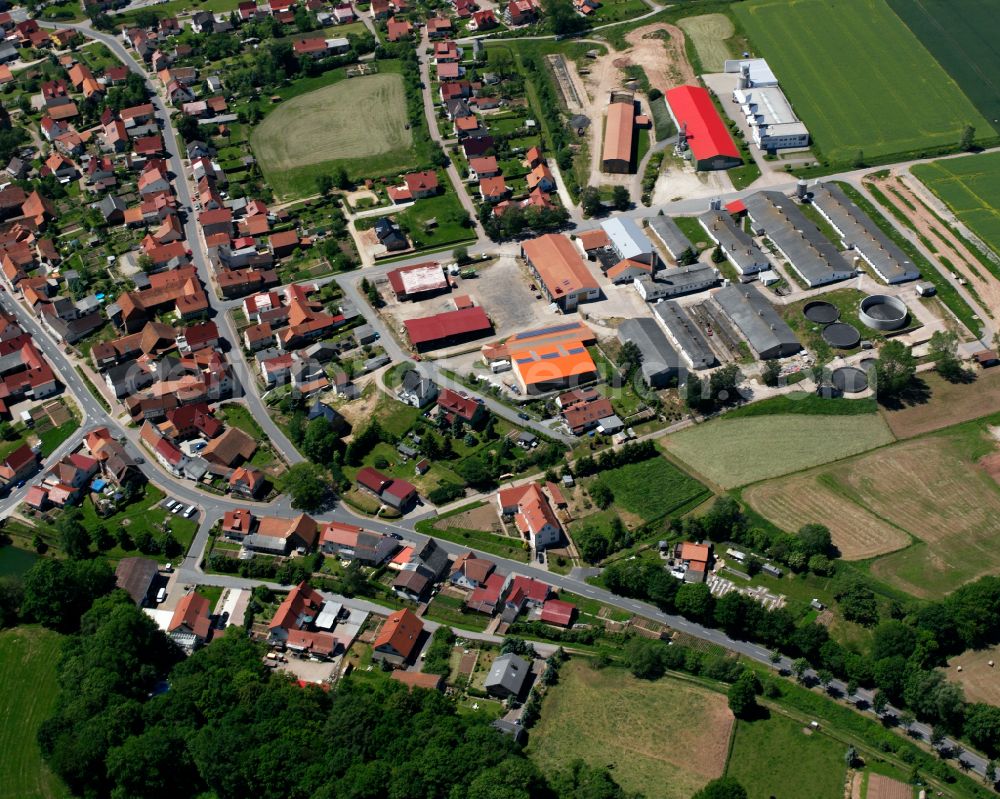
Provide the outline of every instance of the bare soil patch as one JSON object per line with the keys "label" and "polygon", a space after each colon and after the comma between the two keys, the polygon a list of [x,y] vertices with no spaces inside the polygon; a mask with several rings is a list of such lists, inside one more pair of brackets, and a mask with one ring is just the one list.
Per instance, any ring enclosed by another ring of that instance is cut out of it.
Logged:
{"label": "bare soil patch", "polygon": [[863,560],[892,552],[908,545],[911,539],[904,531],[878,518],[865,509],[820,482],[818,473],[793,475],[788,478],[755,485],[744,491],[743,498],[757,511],[785,530],[793,533],[807,523],[822,523],[830,529],[834,544],[839,549],[844,560]]}
{"label": "bare soil patch", "polygon": [[492,504],[488,503],[448,518],[449,526],[465,529],[483,531],[501,535],[507,535],[499,519],[496,507]]}
{"label": "bare soil patch", "polygon": [[[643,67],[651,85],[664,93],[671,88],[693,82],[696,77],[694,70],[687,58],[685,47],[685,34],[679,27],[665,23],[658,23],[638,28],[625,36],[631,47],[624,52],[632,62]],[[666,33],[669,38],[663,38],[662,33]]]}
{"label": "bare soil patch", "polygon": [[912,787],[902,782],[877,773],[869,773],[867,795],[868,799],[912,799],[914,791]]}

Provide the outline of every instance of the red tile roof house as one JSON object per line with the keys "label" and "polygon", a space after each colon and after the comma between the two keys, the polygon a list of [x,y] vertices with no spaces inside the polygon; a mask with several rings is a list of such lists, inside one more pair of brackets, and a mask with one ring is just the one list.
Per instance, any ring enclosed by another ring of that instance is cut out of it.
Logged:
{"label": "red tile roof house", "polygon": [[233,540],[241,541],[256,529],[256,518],[249,510],[242,508],[225,511],[221,527],[221,531],[224,536]]}
{"label": "red tile roof house", "polygon": [[281,258],[292,254],[295,249],[300,246],[300,240],[297,231],[293,230],[273,234],[269,238],[269,243],[275,258]]}
{"label": "red tile roof house", "polygon": [[434,16],[428,19],[426,25],[427,32],[430,39],[441,38],[451,34],[453,30],[453,25],[451,19]]}
{"label": "red tile roof house", "polygon": [[398,547],[395,539],[388,535],[367,531],[357,526],[338,522],[329,522],[320,530],[320,546],[325,553],[344,559],[355,560],[369,564],[378,565],[385,561]]}
{"label": "red tile roof house", "polygon": [[508,578],[508,582],[503,592],[504,602],[502,617],[506,621],[511,622],[527,607],[541,608],[551,593],[551,586],[533,579],[518,575]]}
{"label": "red tile roof house", "polygon": [[229,488],[231,493],[251,499],[258,497],[265,486],[267,481],[263,472],[251,467],[242,466],[235,468],[229,479]]}
{"label": "red tile roof house", "polygon": [[167,629],[169,635],[179,646],[188,651],[192,651],[207,641],[211,634],[211,626],[210,603],[208,599],[192,591],[184,596],[177,604]]}
{"label": "red tile roof house", "polygon": [[486,416],[485,406],[475,399],[464,397],[451,389],[442,388],[436,399],[436,405],[441,409],[441,413],[450,424],[456,417],[465,423],[475,426]]}
{"label": "red tile roof house", "polygon": [[503,176],[480,179],[480,192],[482,200],[486,202],[495,203],[499,202],[507,197],[510,191]]}
{"label": "red tile roof house", "polygon": [[403,175],[404,185],[397,187],[389,187],[387,193],[394,204],[427,198],[438,194],[440,188],[437,174],[432,170]]}
{"label": "red tile roof house", "polygon": [[557,544],[561,537],[561,526],[547,498],[537,483],[529,484],[501,490],[497,495],[498,508],[502,516],[512,517],[521,535],[528,540],[534,549],[541,549]]}
{"label": "red tile roof house", "polygon": [[495,156],[472,157],[469,161],[470,176],[475,180],[494,177],[499,175],[499,167]]}
{"label": "red tile roof house", "polygon": [[393,18],[388,21],[387,26],[387,37],[390,42],[396,42],[410,37],[413,30],[412,24],[408,21],[403,20],[399,21]]}
{"label": "red tile roof house", "polygon": [[8,455],[0,465],[0,479],[7,485],[15,485],[33,475],[38,469],[39,461],[37,456],[28,445],[24,444]]}
{"label": "red tile roof house", "polygon": [[483,585],[474,589],[464,603],[470,610],[493,615],[501,604],[501,595],[507,580],[505,575],[494,572],[486,578]]}
{"label": "red tile roof house", "polygon": [[[290,650],[326,658],[332,657],[338,646],[337,640],[329,630],[317,626],[318,620],[326,626],[327,618],[322,619],[327,602],[321,594],[303,581],[292,590],[279,607],[269,625],[269,640],[275,644],[282,644]],[[331,612],[328,619],[331,624],[336,620]]]}
{"label": "red tile roof house", "polygon": [[554,625],[565,627],[571,627],[576,608],[575,605],[556,599],[550,599],[545,601],[542,606],[540,618],[543,622]]}
{"label": "red tile roof house", "polygon": [[383,625],[374,643],[372,659],[396,666],[403,666],[413,660],[414,655],[418,652],[423,633],[423,625],[419,618],[407,607],[391,614]]}
{"label": "red tile roof house", "polygon": [[356,476],[356,481],[359,487],[372,493],[386,504],[402,512],[409,510],[416,502],[418,498],[416,488],[407,481],[388,477],[382,474],[372,467],[363,467]]}

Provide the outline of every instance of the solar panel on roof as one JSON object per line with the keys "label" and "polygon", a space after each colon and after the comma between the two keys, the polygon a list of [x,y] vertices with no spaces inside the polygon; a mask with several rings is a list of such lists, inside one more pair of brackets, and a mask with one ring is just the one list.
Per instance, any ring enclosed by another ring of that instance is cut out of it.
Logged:
{"label": "solar panel on roof", "polygon": [[585,348],[581,347],[575,347],[568,350],[567,349],[567,353],[572,355],[579,354],[585,352]]}
{"label": "solar panel on roof", "polygon": [[559,352],[549,352],[541,355],[541,359],[555,359],[561,357]]}
{"label": "solar panel on roof", "polygon": [[538,337],[566,331],[579,327],[579,323],[573,322],[558,325],[537,330],[516,334],[511,338],[514,340],[519,340],[523,338],[529,338]]}
{"label": "solar panel on roof", "polygon": [[519,359],[515,359],[515,363],[522,364],[531,363],[533,359],[529,356],[529,357]]}

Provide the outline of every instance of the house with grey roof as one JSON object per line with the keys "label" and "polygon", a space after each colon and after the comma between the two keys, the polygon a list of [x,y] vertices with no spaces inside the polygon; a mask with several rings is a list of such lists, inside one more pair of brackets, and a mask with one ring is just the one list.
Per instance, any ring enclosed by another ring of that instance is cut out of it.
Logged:
{"label": "house with grey roof", "polygon": [[760,291],[752,285],[730,285],[721,289],[714,294],[713,299],[725,315],[746,339],[754,352],[762,359],[780,358],[796,354],[803,348],[794,333]]}
{"label": "house with grey roof", "polygon": [[920,272],[912,261],[877,225],[868,214],[859,207],[835,184],[816,183],[811,192],[811,203],[840,237],[842,246],[854,252],[863,259],[881,280],[888,284],[896,284],[920,278]]}
{"label": "house with grey roof", "polygon": [[635,318],[623,321],[618,329],[618,337],[622,342],[631,341],[638,347],[642,357],[640,371],[645,385],[657,389],[667,387],[671,382],[678,379],[681,364],[680,357],[667,339],[664,333],[652,318]]}
{"label": "house with grey roof", "polygon": [[743,279],[751,279],[756,273],[771,268],[771,264],[761,249],[727,212],[712,210],[699,216],[699,221],[709,237],[714,243],[720,246],[723,253],[736,269]]}
{"label": "house with grey roof", "polygon": [[719,273],[711,264],[696,263],[689,266],[682,266],[661,270],[653,277],[641,275],[634,279],[633,284],[640,296],[648,302],[655,302],[659,300],[705,290],[714,286],[719,282]]}
{"label": "house with grey roof", "polygon": [[655,317],[670,343],[683,358],[688,368],[697,370],[711,368],[717,364],[716,356],[702,333],[681,307],[675,301],[665,301],[654,306]]}
{"label": "house with grey roof", "polygon": [[612,248],[620,259],[624,260],[628,259],[651,265],[655,271],[660,262],[659,255],[648,237],[632,218],[621,216],[602,221],[601,226],[608,237]]}
{"label": "house with grey roof", "polygon": [[854,271],[833,244],[812,221],[807,218],[793,200],[777,191],[759,191],[744,199],[744,203],[754,231],[757,235],[766,236],[774,247],[808,286],[813,288],[854,277]]}
{"label": "house with grey roof", "polygon": [[508,654],[501,656],[494,660],[484,683],[485,690],[492,696],[503,698],[517,697],[521,696],[531,673],[529,662],[515,654]]}
{"label": "house with grey roof", "polygon": [[422,408],[434,401],[438,393],[438,388],[435,382],[429,378],[422,375],[414,369],[405,371],[397,396],[400,401],[418,408]]}
{"label": "house with grey roof", "polygon": [[672,217],[664,216],[656,216],[647,220],[649,229],[676,262],[688,249],[693,251],[694,246],[680,228]]}

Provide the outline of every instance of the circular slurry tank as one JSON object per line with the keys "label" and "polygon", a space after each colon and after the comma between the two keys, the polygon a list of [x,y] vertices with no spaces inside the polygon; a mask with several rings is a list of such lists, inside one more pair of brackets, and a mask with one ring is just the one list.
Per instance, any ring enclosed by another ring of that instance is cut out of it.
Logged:
{"label": "circular slurry tank", "polygon": [[861,336],[857,329],[847,323],[836,322],[825,327],[822,332],[822,336],[825,341],[832,346],[841,349],[849,349],[857,346],[860,342]]}
{"label": "circular slurry tank", "polygon": [[829,324],[837,321],[840,316],[840,312],[838,308],[830,303],[822,301],[814,301],[806,304],[803,308],[803,314],[809,321],[820,324]]}
{"label": "circular slurry tank", "polygon": [[904,303],[896,297],[885,295],[871,295],[862,300],[859,307],[859,317],[862,323],[875,330],[884,331],[890,331],[900,329],[906,325],[908,317],[908,311]]}
{"label": "circular slurry tank", "polygon": [[865,391],[868,387],[868,375],[861,369],[853,367],[842,367],[833,371],[831,375],[831,381],[838,391],[847,394],[855,394]]}
{"label": "circular slurry tank", "polygon": [[867,373],[871,373],[871,371],[875,368],[876,362],[876,358],[865,358],[860,361],[858,365],[862,369]]}

